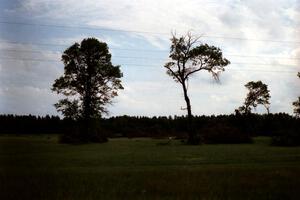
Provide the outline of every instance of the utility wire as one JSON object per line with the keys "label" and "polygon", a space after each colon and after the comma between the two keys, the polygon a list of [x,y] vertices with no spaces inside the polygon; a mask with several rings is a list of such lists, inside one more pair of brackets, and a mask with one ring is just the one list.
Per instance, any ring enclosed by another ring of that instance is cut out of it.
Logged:
{"label": "utility wire", "polygon": [[[71,45],[69,44],[61,44],[45,43],[28,42],[27,42],[7,41],[0,41],[0,43],[14,44],[17,45],[29,45],[42,46],[46,46],[63,47],[67,47]],[[169,50],[160,50],[146,49],[126,48],[109,47],[109,49],[121,50],[128,51],[137,51],[154,52],[169,52]]]}
{"label": "utility wire", "polygon": [[[79,29],[93,30],[97,30],[115,32],[135,33],[140,34],[161,35],[170,35],[170,33],[162,32],[138,31],[140,30],[117,29],[107,28],[106,28],[95,26],[81,26],[65,25],[61,25],[49,24],[20,22],[4,21],[0,21],[0,24],[16,25],[31,26],[49,27],[58,28]],[[235,40],[245,40],[261,42],[285,43],[292,43],[290,44],[300,43],[300,41],[290,41],[278,40],[258,39],[251,38],[233,37],[222,36],[210,35],[204,35],[201,37],[206,38],[224,39]]]}
{"label": "utility wire", "polygon": [[[27,45],[44,46],[63,47],[67,47],[71,45],[69,44],[62,44],[40,43],[32,42],[34,43],[29,42],[25,42],[9,41],[1,41],[0,39],[0,44],[3,43],[19,45]],[[160,53],[164,52],[166,53],[170,51],[166,49],[164,50],[143,49],[133,48],[123,48],[113,47],[109,47],[109,49],[123,51],[143,52],[147,52]],[[243,55],[229,54],[224,53],[224,55],[240,57],[265,57],[265,55]],[[272,56],[266,55],[268,57],[281,58],[285,58],[287,57],[282,57]],[[287,59],[300,59],[300,58],[294,57],[292,57],[290,58]],[[58,51],[61,52],[63,51]],[[26,51],[25,49],[24,51]]]}
{"label": "utility wire", "polygon": [[[20,61],[24,61],[41,62],[59,62],[61,61],[54,60],[40,59],[22,58],[1,57],[0,57],[0,59],[7,60]],[[266,72],[275,72],[292,73],[297,73],[297,71],[276,70],[270,70],[252,69],[246,69],[226,68],[227,69],[241,71],[249,71]],[[150,68],[155,69],[156,66],[157,68],[157,65],[138,64],[134,63],[122,63],[122,65],[129,66],[135,66],[145,68]],[[231,63],[235,65],[241,64],[239,65],[269,65],[271,64],[266,64],[244,63]],[[290,66],[288,65],[277,65],[280,66]],[[272,66],[274,66],[273,64]]]}
{"label": "utility wire", "polygon": [[[229,54],[223,53],[226,55],[224,56],[241,57],[258,58],[275,58],[293,60],[300,60],[300,58],[296,57],[286,57],[278,56],[260,55],[243,55],[233,54]],[[12,49],[8,49],[0,48],[0,51],[9,52],[19,52],[30,53],[34,53],[49,54],[56,55],[60,53],[61,54],[64,52],[62,51],[48,51],[32,50],[28,50]],[[119,56],[115,56],[113,57],[124,58],[142,59],[161,59],[165,60],[164,58],[154,57],[135,57]],[[140,51],[140,49],[135,50],[138,51]],[[126,50],[125,48],[124,50]]]}
{"label": "utility wire", "polygon": [[[60,60],[48,59],[43,59],[27,58],[21,58],[5,57],[0,57],[0,59],[18,60],[28,61],[32,61],[49,62],[61,62]],[[267,65],[274,66],[278,66],[293,67],[297,67],[297,65],[292,65],[276,64],[260,63],[256,63],[240,62],[233,62],[229,64],[240,65],[264,65],[269,66]],[[136,65],[135,63],[125,63],[127,64],[131,64]],[[157,65],[145,65],[147,66],[155,66]],[[123,58],[132,58],[130,57],[120,57]],[[146,64],[141,64],[142,65],[146,66],[144,65]],[[139,64],[137,64],[137,65],[141,65]],[[119,56],[114,56],[117,57]]]}

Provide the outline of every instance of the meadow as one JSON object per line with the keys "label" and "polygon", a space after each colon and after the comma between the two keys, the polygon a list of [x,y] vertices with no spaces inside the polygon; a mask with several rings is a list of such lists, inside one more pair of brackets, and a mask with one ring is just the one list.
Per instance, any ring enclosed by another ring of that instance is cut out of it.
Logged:
{"label": "meadow", "polygon": [[71,145],[58,143],[58,136],[52,135],[28,135],[24,136],[0,135],[0,199],[114,199],[223,199],[300,199],[300,147],[275,147],[270,145],[270,137],[256,137],[253,144],[209,144],[193,146],[183,144],[178,140],[173,140],[169,145],[165,139],[136,138],[129,139],[125,138],[110,139],[108,143],[100,144]]}

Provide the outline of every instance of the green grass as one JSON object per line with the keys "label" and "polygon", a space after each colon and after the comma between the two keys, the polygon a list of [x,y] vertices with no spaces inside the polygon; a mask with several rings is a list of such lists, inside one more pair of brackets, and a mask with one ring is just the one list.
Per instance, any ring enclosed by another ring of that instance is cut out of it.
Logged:
{"label": "green grass", "polygon": [[169,145],[161,145],[165,140],[141,139],[111,139],[108,143],[102,144],[71,145],[59,144],[56,136],[22,136],[22,137],[2,135],[0,139],[0,199],[147,199],[268,199],[300,199],[300,147],[274,147],[269,145],[270,138],[256,138],[254,144],[221,145],[210,145],[190,146],[181,144],[180,141],[174,141]]}

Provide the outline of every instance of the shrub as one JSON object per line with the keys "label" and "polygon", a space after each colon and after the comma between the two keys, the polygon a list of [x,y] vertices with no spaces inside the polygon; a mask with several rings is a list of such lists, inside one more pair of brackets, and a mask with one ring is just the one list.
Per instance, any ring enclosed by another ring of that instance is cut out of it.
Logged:
{"label": "shrub", "polygon": [[295,129],[290,129],[288,130],[280,130],[274,133],[274,135],[272,138],[272,145],[277,146],[300,146],[300,134],[299,130]]}
{"label": "shrub", "polygon": [[232,126],[224,124],[211,124],[211,125],[204,127],[203,128],[199,130],[199,132],[204,143],[217,144],[231,144],[246,143],[250,143],[252,142],[252,138],[247,134],[242,132],[238,129]]}
{"label": "shrub", "polygon": [[61,135],[60,140],[61,143],[78,144],[94,142],[95,143],[100,143],[107,142],[108,140],[104,130],[100,128],[98,124],[94,122],[89,122],[88,124],[84,122],[80,121],[78,121],[73,127],[68,129]]}

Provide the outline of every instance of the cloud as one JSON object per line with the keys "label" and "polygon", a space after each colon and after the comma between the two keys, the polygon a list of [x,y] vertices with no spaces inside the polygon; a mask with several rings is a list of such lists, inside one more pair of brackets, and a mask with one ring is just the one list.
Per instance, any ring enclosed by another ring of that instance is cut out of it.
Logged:
{"label": "cloud", "polygon": [[1,82],[1,87],[20,86],[27,86],[39,88],[50,88],[53,81],[56,77],[63,72],[63,66],[60,60],[60,53],[49,51],[47,52],[37,49],[39,47],[33,48],[36,50],[32,51],[32,47],[31,45],[16,45],[18,46],[10,45],[4,46],[2,45],[0,49],[1,53],[1,57],[0,62],[1,66],[1,72],[0,76]]}
{"label": "cloud", "polygon": [[[297,97],[300,85],[299,80],[296,76],[296,71],[300,71],[300,59],[286,59],[290,57],[300,58],[299,43],[269,42],[273,41],[299,41],[299,28],[300,22],[299,1],[290,0],[266,1],[254,0],[204,1],[194,0],[185,1],[179,0],[164,0],[160,1],[144,0],[137,1],[127,0],[88,0],[84,1],[74,0],[57,1],[51,0],[22,0],[13,8],[6,9],[6,13],[16,13],[31,21],[39,23],[60,24],[84,26],[93,26],[121,30],[128,30],[128,32],[74,29],[63,30],[50,28],[48,42],[58,44],[72,44],[76,41],[80,42],[83,38],[93,36],[108,43],[112,51],[114,62],[121,64],[124,72],[124,79],[123,84],[125,88],[115,100],[114,106],[110,108],[112,115],[124,114],[139,115],[152,115],[185,114],[179,107],[185,107],[180,86],[167,76],[162,69],[163,62],[156,60],[158,56],[167,58],[167,52],[127,51],[121,51],[116,48],[150,49],[155,50],[169,50],[169,42],[170,32],[175,30],[180,35],[191,29],[195,34],[204,34],[201,40],[222,49],[225,57],[233,63],[221,76],[221,84],[214,83],[208,73],[202,72],[191,78],[189,90],[194,114],[232,113],[234,109],[242,104],[246,94],[244,86],[247,82],[261,80],[269,85],[271,92],[271,112],[291,112],[291,102]],[[37,105],[47,104],[45,110],[53,111],[52,102],[43,100],[52,95],[48,90],[55,79],[63,72],[63,66],[59,63],[13,61],[1,60],[0,66],[1,94],[17,99],[22,97],[21,89],[28,90],[28,94],[34,94],[35,88],[39,89],[38,93],[42,94]],[[15,48],[22,50],[42,50],[44,53],[35,54],[5,52],[5,56],[47,59],[60,59],[59,53],[47,47],[42,48],[30,45],[4,47],[1,43],[0,49]],[[117,58],[118,56],[129,57],[150,57],[149,60]],[[19,107],[12,104],[7,104],[23,111],[22,102],[14,101],[20,103]],[[126,64],[130,62],[139,65],[135,68]],[[295,75],[288,73],[280,71],[295,71]],[[157,64],[157,68],[144,66]],[[241,38],[249,38],[254,40],[241,40]],[[45,53],[45,49],[55,54]],[[280,65],[294,65],[292,66],[278,66]],[[130,32],[135,30],[140,32]],[[245,55],[240,57],[235,55]]]}
{"label": "cloud", "polygon": [[[1,68],[0,72],[0,112],[10,114],[28,114],[43,115],[50,114],[57,115],[53,105],[58,100],[57,96],[52,93],[50,89],[54,81],[59,75],[63,73],[63,66],[60,60],[60,52],[50,50],[46,51],[37,46],[32,45],[14,44],[9,44],[1,43],[0,49],[1,55],[0,64]],[[45,62],[41,62],[40,60],[45,60]]]}
{"label": "cloud", "polygon": [[42,89],[34,87],[29,86],[17,87],[10,87],[1,87],[0,91],[0,109],[1,113],[12,114],[25,114],[44,115],[48,114],[57,115],[57,113],[54,108],[53,104],[57,101],[58,97],[51,93],[50,89]]}
{"label": "cloud", "polygon": [[[40,20],[64,21],[71,22],[71,25],[81,24],[121,30],[136,30],[141,32],[125,32],[125,34],[142,36],[146,39],[153,45],[160,48],[167,47],[170,32],[176,30],[179,34],[183,34],[192,29],[196,34],[202,34],[210,36],[222,36],[268,40],[295,40],[296,36],[295,31],[298,27],[298,17],[297,2],[293,1],[280,0],[275,3],[270,0],[266,1],[251,0],[245,1],[234,1],[218,2],[190,0],[189,1],[175,0],[167,0],[156,2],[149,0],[136,1],[116,0],[111,1],[101,0],[99,1],[87,0],[83,2],[76,0],[57,1],[49,0],[42,1],[34,0],[25,0],[18,6],[18,11],[25,13],[32,13],[35,19]],[[223,48],[231,48],[233,45],[233,52],[254,53],[269,52],[274,49],[274,43],[268,46],[262,42],[233,40],[210,38],[203,38],[204,41],[211,42]],[[150,33],[167,33],[165,34],[152,34]],[[277,53],[283,48],[277,48]],[[77,23],[73,22],[75,18]]]}
{"label": "cloud", "polygon": [[[172,81],[168,82],[156,81],[158,82],[146,81],[131,81],[126,83],[124,90],[119,92],[119,96],[114,100],[115,104],[111,108],[111,115],[121,115],[119,114],[136,115],[150,116],[159,115],[167,115],[169,113],[180,115],[185,113],[180,110],[180,106],[185,106],[182,103],[182,99],[177,97],[181,95],[180,94],[181,88],[177,87]],[[164,93],[163,95],[164,97],[157,95],[157,93]]]}

